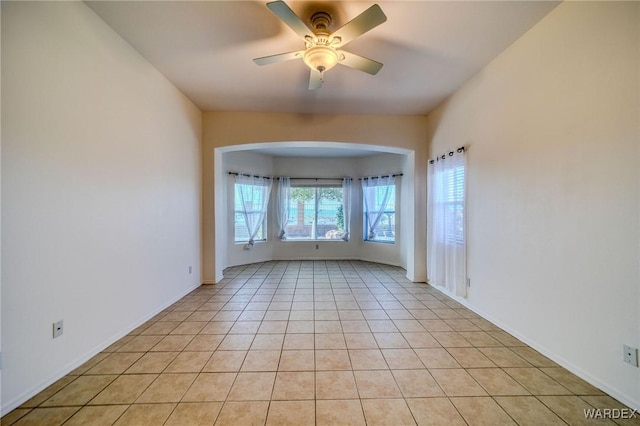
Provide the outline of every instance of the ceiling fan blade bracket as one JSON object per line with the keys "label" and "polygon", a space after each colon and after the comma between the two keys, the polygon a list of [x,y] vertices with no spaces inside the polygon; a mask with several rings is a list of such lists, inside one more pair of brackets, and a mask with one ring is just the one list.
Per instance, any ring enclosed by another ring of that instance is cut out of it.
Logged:
{"label": "ceiling fan blade bracket", "polygon": [[315,37],[309,36],[305,36],[305,48],[307,49],[317,44],[317,40]]}

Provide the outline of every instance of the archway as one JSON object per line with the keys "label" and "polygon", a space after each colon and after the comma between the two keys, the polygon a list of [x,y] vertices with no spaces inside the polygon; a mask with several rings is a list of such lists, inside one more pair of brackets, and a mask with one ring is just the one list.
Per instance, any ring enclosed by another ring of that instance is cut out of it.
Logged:
{"label": "archway", "polygon": [[417,242],[415,228],[416,223],[415,216],[416,207],[415,186],[416,155],[414,151],[409,149],[360,143],[328,141],[302,141],[286,142],[262,142],[220,147],[214,149],[214,168],[213,172],[214,186],[214,222],[215,242],[215,283],[223,278],[223,271],[227,265],[226,259],[227,235],[222,230],[226,229],[228,215],[226,190],[224,186],[227,181],[227,171],[223,161],[226,153],[242,151],[249,151],[276,154],[283,151],[300,153],[304,157],[328,156],[331,152],[335,152],[335,158],[343,155],[354,156],[374,153],[385,154],[383,153],[396,154],[402,157],[402,173],[401,190],[404,195],[399,209],[403,225],[398,243],[402,262],[401,266],[407,270],[407,277],[413,281],[423,281],[424,272],[417,265],[414,250]]}

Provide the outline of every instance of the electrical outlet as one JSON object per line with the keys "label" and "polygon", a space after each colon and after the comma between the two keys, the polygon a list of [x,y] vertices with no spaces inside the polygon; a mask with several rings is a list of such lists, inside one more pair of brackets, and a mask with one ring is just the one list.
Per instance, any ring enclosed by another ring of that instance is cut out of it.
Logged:
{"label": "electrical outlet", "polygon": [[188,269],[189,274],[192,274],[192,266],[189,266]]}
{"label": "electrical outlet", "polygon": [[317,243],[315,246],[316,250],[320,249],[319,248],[319,246]]}
{"label": "electrical outlet", "polygon": [[638,367],[638,352],[637,348],[634,348],[627,345],[623,345],[623,358],[625,362],[633,366]]}
{"label": "electrical outlet", "polygon": [[63,333],[63,322],[61,319],[60,321],[54,322],[53,325],[53,338],[56,338],[62,335]]}

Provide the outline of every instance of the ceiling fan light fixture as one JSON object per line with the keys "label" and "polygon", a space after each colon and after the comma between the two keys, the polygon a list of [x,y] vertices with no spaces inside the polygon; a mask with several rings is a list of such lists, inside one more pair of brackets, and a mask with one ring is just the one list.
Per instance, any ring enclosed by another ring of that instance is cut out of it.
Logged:
{"label": "ceiling fan light fixture", "polygon": [[304,53],[303,60],[306,65],[310,68],[318,71],[322,73],[334,67],[339,62],[339,56],[336,50],[327,46],[317,45],[307,49]]}

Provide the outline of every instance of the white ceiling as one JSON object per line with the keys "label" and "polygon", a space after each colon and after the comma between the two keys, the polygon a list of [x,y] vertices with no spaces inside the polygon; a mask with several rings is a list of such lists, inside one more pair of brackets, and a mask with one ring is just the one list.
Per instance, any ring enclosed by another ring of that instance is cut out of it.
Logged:
{"label": "white ceiling", "polygon": [[[426,114],[522,35],[555,7],[559,2],[535,1],[475,1],[465,2],[431,1],[378,1],[388,20],[349,44],[345,50],[385,63],[382,69],[375,77],[340,65],[326,72],[324,87],[314,91],[307,90],[309,71],[300,59],[264,66],[253,64],[253,58],[303,49],[303,41],[264,5],[264,1],[87,1],[88,5],[202,110],[359,114]],[[335,29],[357,16],[374,3],[357,1],[288,1],[289,6],[304,20],[316,10],[325,10],[333,15]]]}

